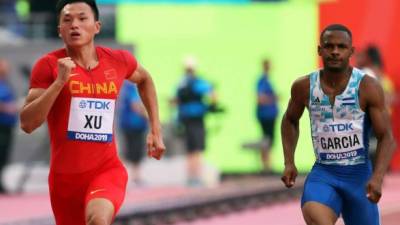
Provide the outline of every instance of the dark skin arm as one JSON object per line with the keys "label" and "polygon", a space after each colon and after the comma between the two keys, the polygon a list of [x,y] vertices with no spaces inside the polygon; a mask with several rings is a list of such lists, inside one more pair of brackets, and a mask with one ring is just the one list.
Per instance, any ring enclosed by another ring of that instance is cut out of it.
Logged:
{"label": "dark skin arm", "polygon": [[372,176],[368,182],[366,187],[368,199],[372,202],[376,203],[379,201],[382,194],[382,184],[384,176],[388,168],[394,149],[395,145],[389,121],[390,121],[388,112],[385,106],[384,93],[382,88],[377,80],[369,76],[365,76],[360,85],[360,104],[362,109],[369,114],[376,138],[378,142],[376,152],[376,165]]}
{"label": "dark skin arm", "polygon": [[299,121],[305,109],[308,104],[309,92],[309,76],[304,76],[295,81],[292,86],[291,91],[291,97],[289,101],[287,109],[283,117],[281,125],[281,130],[282,142],[284,154],[284,158],[285,168],[282,176],[282,180],[286,187],[290,188],[294,185],[297,174],[297,169],[295,165],[294,159],[294,155],[299,135]]}

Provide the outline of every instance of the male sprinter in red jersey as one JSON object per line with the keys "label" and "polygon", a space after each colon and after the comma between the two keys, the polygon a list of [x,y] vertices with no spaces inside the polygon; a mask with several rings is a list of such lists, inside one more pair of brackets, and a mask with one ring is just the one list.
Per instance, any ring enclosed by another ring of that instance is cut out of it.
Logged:
{"label": "male sprinter in red jersey", "polygon": [[46,121],[47,117],[51,141],[51,157],[49,179],[49,187],[52,207],[57,225],[110,225],[121,205],[124,198],[127,180],[127,173],[117,156],[113,126],[115,102],[125,78],[137,84],[144,104],[148,112],[151,125],[151,129],[147,138],[148,154],[156,159],[160,159],[165,149],[161,134],[156,94],[154,84],[148,72],[138,64],[135,58],[128,51],[114,50],[103,47],[94,47],[94,37],[100,30],[101,24],[99,20],[98,9],[94,0],[60,0],[57,5],[59,35],[65,44],[64,48],[49,53],[38,60],[33,69],[31,76],[30,89],[21,113],[21,128],[29,134]]}

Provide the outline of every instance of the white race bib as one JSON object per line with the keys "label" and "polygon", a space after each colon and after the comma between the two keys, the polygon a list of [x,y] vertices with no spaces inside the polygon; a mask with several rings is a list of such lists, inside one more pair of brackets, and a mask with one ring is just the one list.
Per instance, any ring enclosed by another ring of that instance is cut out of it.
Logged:
{"label": "white race bib", "polygon": [[314,134],[317,134],[313,138],[314,145],[318,151],[319,157],[323,160],[333,160],[348,159],[358,157],[363,154],[364,150],[364,143],[362,129],[362,124],[354,122],[347,122],[342,123],[319,123]]}
{"label": "white race bib", "polygon": [[112,142],[115,103],[115,99],[86,98],[78,97],[72,97],[71,102],[68,125],[68,139],[73,140],[87,141],[94,142]]}

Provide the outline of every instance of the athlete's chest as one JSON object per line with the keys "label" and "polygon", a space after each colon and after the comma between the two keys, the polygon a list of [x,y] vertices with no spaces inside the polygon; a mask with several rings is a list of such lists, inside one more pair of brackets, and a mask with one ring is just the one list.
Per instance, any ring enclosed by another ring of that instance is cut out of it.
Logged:
{"label": "athlete's chest", "polygon": [[314,77],[315,81],[311,86],[310,93],[310,98],[309,107],[311,119],[316,122],[318,121],[323,122],[342,120],[357,120],[362,119],[365,113],[360,107],[359,88],[359,80],[356,76],[352,76],[345,86],[335,89],[323,88],[318,78],[320,77]]}
{"label": "athlete's chest", "polygon": [[75,68],[70,75],[69,81],[65,85],[60,97],[65,106],[65,111],[68,111],[68,122],[67,127],[69,140],[96,142],[111,142],[113,139],[113,127],[116,104],[116,100],[119,94],[124,78],[124,71],[116,66],[105,64],[101,64],[92,70],[86,70],[80,67]]}
{"label": "athlete's chest", "polygon": [[106,65],[100,65],[92,70],[85,70],[79,67],[76,67],[71,74],[70,78],[65,87],[66,93],[64,93],[73,97],[93,97],[112,98],[116,98],[121,88],[124,77],[121,72],[118,68]]}
{"label": "athlete's chest", "polygon": [[363,111],[360,107],[359,103],[358,98],[354,93],[343,93],[334,97],[333,102],[330,97],[324,94],[316,95],[311,96],[311,100],[309,108],[312,120],[327,121],[334,120],[357,120],[363,117],[365,113]]}

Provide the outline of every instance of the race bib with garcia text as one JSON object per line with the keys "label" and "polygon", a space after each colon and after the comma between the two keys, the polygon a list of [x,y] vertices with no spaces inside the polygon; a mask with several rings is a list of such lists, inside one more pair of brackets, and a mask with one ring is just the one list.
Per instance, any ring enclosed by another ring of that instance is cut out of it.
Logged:
{"label": "race bib with garcia text", "polygon": [[364,155],[364,142],[363,138],[362,125],[358,123],[352,122],[347,122],[343,123],[320,123],[317,131],[313,133],[316,134],[313,138],[314,145],[318,151],[319,158],[323,161],[328,160],[339,160],[357,158]]}
{"label": "race bib with garcia text", "polygon": [[110,142],[112,141],[115,104],[115,100],[111,99],[92,98],[72,97],[71,102],[69,118],[68,125],[68,139],[73,140],[85,141],[94,142]]}

